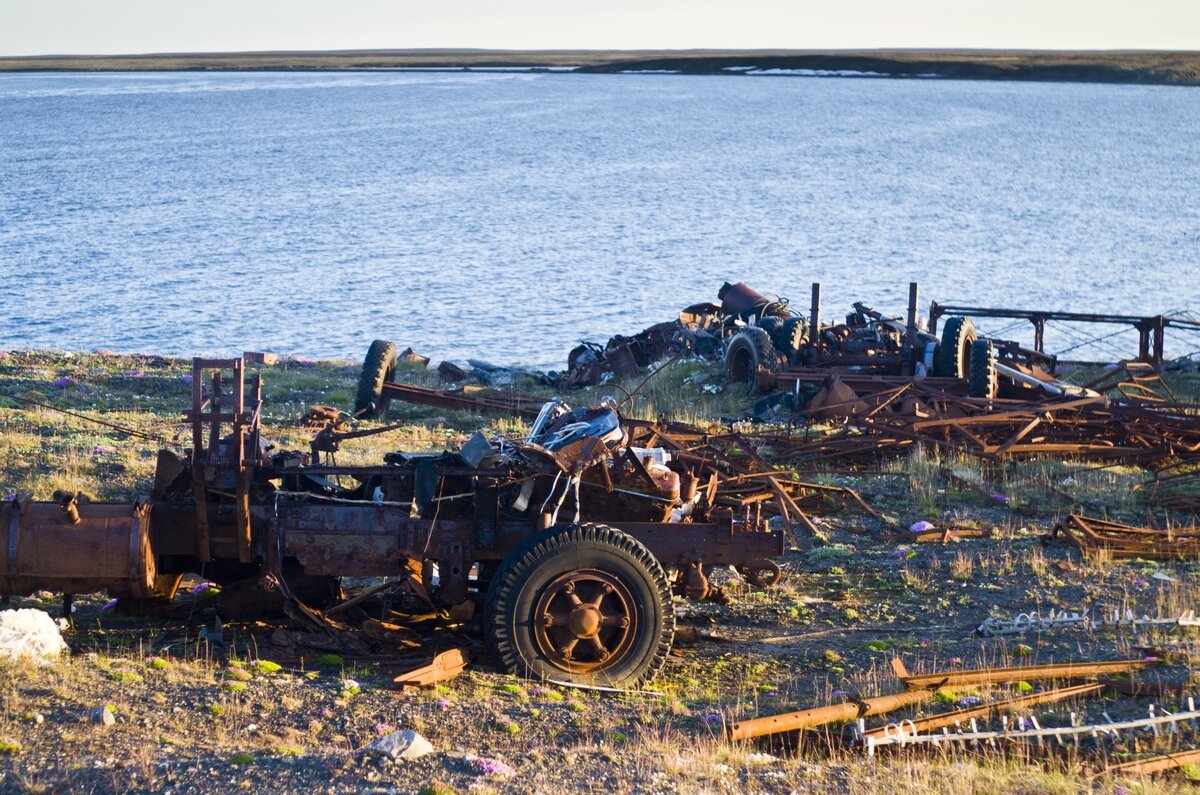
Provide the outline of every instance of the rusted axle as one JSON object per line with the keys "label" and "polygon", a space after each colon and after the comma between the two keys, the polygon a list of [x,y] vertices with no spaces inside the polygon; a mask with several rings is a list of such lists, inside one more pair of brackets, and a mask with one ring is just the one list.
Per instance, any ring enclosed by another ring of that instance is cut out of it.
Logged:
{"label": "rusted axle", "polygon": [[904,692],[882,696],[849,701],[839,704],[786,713],[737,722],[731,725],[729,735],[731,740],[744,740],[767,735],[815,727],[835,722],[856,719],[862,717],[887,713],[932,697],[934,692],[925,690],[910,690]]}
{"label": "rusted axle", "polygon": [[1153,664],[1156,660],[1137,659],[1091,662],[1079,662],[944,672],[915,675],[909,673],[899,657],[892,659],[892,666],[896,675],[910,690],[1035,680],[1080,678],[1126,672],[1134,668],[1140,668]]}

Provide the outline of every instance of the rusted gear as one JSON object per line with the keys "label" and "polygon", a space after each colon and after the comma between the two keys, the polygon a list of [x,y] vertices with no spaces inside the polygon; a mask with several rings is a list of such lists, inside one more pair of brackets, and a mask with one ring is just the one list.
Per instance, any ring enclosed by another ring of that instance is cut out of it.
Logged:
{"label": "rusted gear", "polygon": [[638,632],[637,614],[634,595],[630,588],[615,575],[595,569],[583,569],[564,573],[549,583],[540,594],[534,608],[533,634],[538,650],[553,666],[574,674],[590,674],[602,672],[622,662],[631,649]]}

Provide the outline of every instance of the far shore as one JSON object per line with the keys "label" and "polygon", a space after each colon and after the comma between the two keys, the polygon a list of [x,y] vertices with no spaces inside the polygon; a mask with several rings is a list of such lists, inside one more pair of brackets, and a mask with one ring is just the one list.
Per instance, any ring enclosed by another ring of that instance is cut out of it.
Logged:
{"label": "far shore", "polygon": [[720,75],[732,77],[771,76],[857,77],[1111,83],[1200,86],[1200,51],[859,50],[840,51],[722,50],[598,51],[424,50],[358,50],[348,51],[207,53],[170,53],[127,55],[59,55],[0,57],[0,72],[123,71],[287,71],[393,69],[506,71],[515,69],[577,73]]}

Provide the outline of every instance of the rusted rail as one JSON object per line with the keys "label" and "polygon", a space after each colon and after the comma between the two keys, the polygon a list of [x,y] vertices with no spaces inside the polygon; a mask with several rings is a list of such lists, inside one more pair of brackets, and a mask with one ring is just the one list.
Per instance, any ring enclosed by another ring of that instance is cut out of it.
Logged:
{"label": "rusted rail", "polygon": [[901,724],[890,724],[872,729],[863,733],[863,738],[872,737],[884,737],[900,733],[914,734],[954,725],[980,718],[990,718],[1002,713],[1032,706],[1057,702],[1077,697],[1092,695],[1104,689],[1103,683],[1093,683],[1056,689],[1028,695],[1020,696],[916,719],[906,720]]}
{"label": "rusted rail", "polygon": [[899,657],[892,659],[892,666],[897,678],[911,690],[984,684],[992,684],[1019,681],[1084,678],[1106,674],[1123,673],[1154,664],[1158,660],[1132,659],[1126,660],[1061,663],[1041,665],[1007,667],[922,674],[910,674]]}
{"label": "rusted rail", "polygon": [[1200,749],[1193,749],[1184,751],[1164,754],[1111,766],[1103,772],[1108,775],[1122,773],[1151,774],[1181,767],[1187,765],[1200,763]]}

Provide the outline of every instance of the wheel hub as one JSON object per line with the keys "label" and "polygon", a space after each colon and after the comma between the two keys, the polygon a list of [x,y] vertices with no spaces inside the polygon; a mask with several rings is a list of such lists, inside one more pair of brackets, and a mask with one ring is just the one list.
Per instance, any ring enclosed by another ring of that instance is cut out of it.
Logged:
{"label": "wheel hub", "polygon": [[594,569],[583,569],[564,573],[549,583],[541,593],[534,607],[533,635],[539,650],[554,667],[575,674],[602,672],[621,663],[632,649],[638,633],[636,605],[632,589],[611,573]]}

